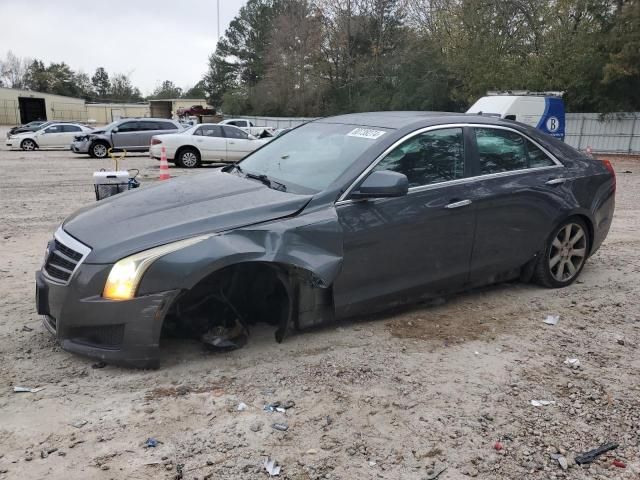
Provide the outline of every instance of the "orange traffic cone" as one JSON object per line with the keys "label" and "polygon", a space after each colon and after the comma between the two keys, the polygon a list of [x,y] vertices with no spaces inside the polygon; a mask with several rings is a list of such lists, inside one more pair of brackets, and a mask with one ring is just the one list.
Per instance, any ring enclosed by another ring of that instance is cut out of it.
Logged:
{"label": "orange traffic cone", "polygon": [[161,150],[160,169],[160,174],[159,179],[162,180],[166,180],[170,178],[168,164],[166,154],[166,147],[162,146]]}

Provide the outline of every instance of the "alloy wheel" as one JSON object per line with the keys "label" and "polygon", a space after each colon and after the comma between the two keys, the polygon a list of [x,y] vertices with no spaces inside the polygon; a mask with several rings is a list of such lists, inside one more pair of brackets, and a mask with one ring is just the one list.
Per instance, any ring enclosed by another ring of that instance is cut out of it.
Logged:
{"label": "alloy wheel", "polygon": [[93,154],[98,158],[102,158],[106,157],[107,153],[107,148],[105,145],[101,144],[97,144],[93,146]]}
{"label": "alloy wheel", "polygon": [[557,234],[552,243],[549,255],[549,269],[554,279],[559,282],[567,282],[577,275],[586,259],[587,249],[587,237],[582,226],[576,223],[567,223]]}
{"label": "alloy wheel", "polygon": [[192,152],[188,151],[189,152],[184,152],[181,157],[181,162],[183,166],[187,168],[191,168],[197,166],[198,160],[196,154]]}
{"label": "alloy wheel", "polygon": [[22,144],[22,149],[26,151],[31,151],[35,149],[35,143],[31,140],[24,140]]}

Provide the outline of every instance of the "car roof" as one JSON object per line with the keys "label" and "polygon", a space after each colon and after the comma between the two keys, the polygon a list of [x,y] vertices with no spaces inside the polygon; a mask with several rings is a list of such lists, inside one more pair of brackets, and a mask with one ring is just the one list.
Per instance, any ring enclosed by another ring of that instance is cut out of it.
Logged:
{"label": "car roof", "polygon": [[502,120],[498,118],[480,115],[474,115],[461,113],[443,112],[415,111],[386,111],[384,112],[368,112],[348,114],[323,118],[316,120],[316,122],[325,123],[336,123],[358,125],[391,129],[399,129],[413,125],[429,126],[433,125],[455,123],[482,123],[496,125],[512,126],[514,122],[507,120]]}

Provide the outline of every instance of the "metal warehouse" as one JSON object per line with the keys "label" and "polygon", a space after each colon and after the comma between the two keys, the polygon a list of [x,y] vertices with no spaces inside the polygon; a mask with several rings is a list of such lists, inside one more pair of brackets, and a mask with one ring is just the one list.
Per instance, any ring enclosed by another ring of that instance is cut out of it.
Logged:
{"label": "metal warehouse", "polygon": [[36,120],[69,120],[86,121],[87,115],[84,99],[63,96],[26,90],[6,88],[0,88],[0,124],[7,124],[11,125],[25,123]]}

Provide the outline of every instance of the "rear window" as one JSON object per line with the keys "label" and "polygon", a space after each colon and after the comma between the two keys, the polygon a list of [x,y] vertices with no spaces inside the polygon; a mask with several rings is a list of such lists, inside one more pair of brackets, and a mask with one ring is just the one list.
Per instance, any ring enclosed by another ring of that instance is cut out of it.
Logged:
{"label": "rear window", "polygon": [[170,122],[160,122],[160,129],[167,130],[177,130],[178,128],[177,126]]}

